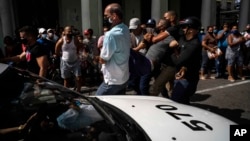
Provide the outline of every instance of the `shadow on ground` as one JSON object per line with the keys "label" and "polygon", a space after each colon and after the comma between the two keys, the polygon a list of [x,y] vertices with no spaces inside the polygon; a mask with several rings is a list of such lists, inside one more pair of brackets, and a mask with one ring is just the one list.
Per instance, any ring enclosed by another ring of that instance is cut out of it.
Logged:
{"label": "shadow on ground", "polygon": [[192,96],[190,102],[191,100],[191,105],[207,110],[220,115],[229,119],[239,124],[250,124],[250,120],[248,119],[241,118],[242,113],[246,112],[245,111],[241,109],[231,109],[223,108],[219,108],[215,106],[208,105],[199,103],[195,103],[198,102],[205,101],[207,99],[211,97],[211,95],[207,94],[202,94],[196,93],[196,94]]}
{"label": "shadow on ground", "polygon": [[192,102],[197,102],[204,101],[212,96],[208,94],[201,94],[197,93],[193,95],[190,100]]}
{"label": "shadow on ground", "polygon": [[242,113],[246,112],[245,111],[241,109],[234,109],[218,108],[219,107],[203,104],[197,103],[193,103],[190,105],[204,109],[217,114],[222,116],[235,122],[239,124],[250,124],[250,120],[248,119],[241,118]]}

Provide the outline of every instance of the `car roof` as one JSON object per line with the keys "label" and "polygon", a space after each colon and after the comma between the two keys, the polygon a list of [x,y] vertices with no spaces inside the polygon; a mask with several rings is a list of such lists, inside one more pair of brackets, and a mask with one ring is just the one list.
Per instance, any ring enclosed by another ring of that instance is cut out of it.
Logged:
{"label": "car roof", "polygon": [[108,103],[118,108],[127,114],[137,122],[141,126],[152,140],[162,141],[171,140],[193,140],[191,141],[200,140],[206,141],[217,140],[222,141],[229,140],[229,131],[230,125],[234,125],[236,123],[219,115],[212,112],[188,105],[180,104],[170,100],[162,97],[144,96],[135,96],[133,95],[129,96],[95,96],[100,100]]}

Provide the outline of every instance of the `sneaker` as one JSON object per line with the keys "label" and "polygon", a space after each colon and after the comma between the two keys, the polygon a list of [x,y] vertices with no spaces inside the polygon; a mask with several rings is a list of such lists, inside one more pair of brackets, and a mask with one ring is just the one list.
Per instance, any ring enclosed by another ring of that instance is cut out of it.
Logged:
{"label": "sneaker", "polygon": [[221,78],[221,75],[217,73],[215,76],[215,79]]}
{"label": "sneaker", "polygon": [[232,76],[228,76],[228,80],[231,82],[235,82],[235,80]]}
{"label": "sneaker", "polygon": [[211,79],[216,79],[216,77],[212,76],[208,77]]}
{"label": "sneaker", "polygon": [[215,79],[215,77],[213,76],[208,75],[208,77],[207,75],[205,79]]}

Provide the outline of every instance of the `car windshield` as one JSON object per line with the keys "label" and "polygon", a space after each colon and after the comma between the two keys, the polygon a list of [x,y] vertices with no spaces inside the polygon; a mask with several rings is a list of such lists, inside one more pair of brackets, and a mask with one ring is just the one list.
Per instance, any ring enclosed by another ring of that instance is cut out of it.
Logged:
{"label": "car windshield", "polygon": [[[118,109],[107,103],[101,101],[94,97],[88,97],[64,87],[57,83],[40,77],[27,71],[13,67],[8,66],[0,63],[0,87],[1,91],[0,98],[0,140],[11,141],[19,140],[30,141],[35,140],[37,141],[50,139],[64,141],[75,140],[77,141],[99,139],[99,140],[107,138],[124,141],[127,140],[145,140],[148,138],[141,128],[128,116]],[[5,130],[10,128],[14,129],[18,129],[18,132],[14,131]]]}
{"label": "car windshield", "polygon": [[[42,78],[35,74],[33,74],[27,71],[13,67],[1,67],[6,69],[0,69],[0,80],[1,96],[0,94],[1,105],[6,104],[10,102],[14,102],[15,100],[19,100],[19,102],[24,102],[24,104],[31,104],[32,102],[43,103],[56,103],[67,100],[71,100],[80,96],[79,94],[64,87],[63,87],[59,84],[49,80]],[[81,96],[82,100],[86,100],[84,96]],[[6,66],[4,65],[0,64],[3,66]]]}
{"label": "car windshield", "polygon": [[143,129],[138,125],[136,121],[135,121],[128,115],[116,107],[107,103],[103,101],[101,101],[97,98],[95,98],[94,101],[100,105],[105,112],[106,113],[107,113],[112,120],[116,122],[112,123],[115,124],[117,128],[116,131],[120,130],[120,133],[125,132],[123,133],[127,135],[128,140],[139,141],[150,141],[150,139]]}

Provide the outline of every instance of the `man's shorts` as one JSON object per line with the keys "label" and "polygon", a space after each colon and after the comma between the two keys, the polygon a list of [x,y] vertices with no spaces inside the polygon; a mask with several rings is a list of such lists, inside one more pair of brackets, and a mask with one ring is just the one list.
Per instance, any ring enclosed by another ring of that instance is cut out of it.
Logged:
{"label": "man's shorts", "polygon": [[60,66],[61,73],[61,77],[64,79],[70,78],[72,74],[73,73],[77,78],[77,76],[81,76],[81,71],[80,60],[77,59],[75,62],[68,62],[61,59]]}

